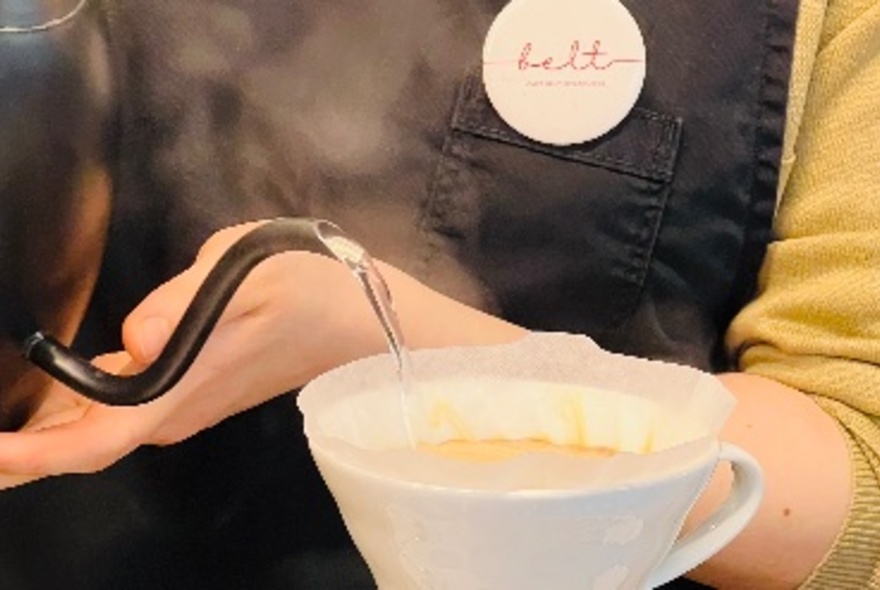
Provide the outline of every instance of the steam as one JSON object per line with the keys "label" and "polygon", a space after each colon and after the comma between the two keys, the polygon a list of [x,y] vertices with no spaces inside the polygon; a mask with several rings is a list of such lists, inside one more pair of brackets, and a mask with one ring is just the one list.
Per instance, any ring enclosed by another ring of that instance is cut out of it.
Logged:
{"label": "steam", "polygon": [[[115,17],[118,44],[126,48],[127,138],[124,148],[134,150],[134,159],[151,150],[151,183],[165,191],[181,233],[193,226],[222,225],[232,218],[253,218],[314,211],[353,198],[372,198],[390,190],[412,190],[391,185],[407,171],[392,168],[433,161],[437,140],[445,135],[460,78],[479,59],[484,33],[502,0],[186,0],[153,0],[149,3],[119,3]],[[223,204],[220,208],[207,204],[206,197]],[[144,199],[156,199],[155,188]]]}
{"label": "steam", "polygon": [[[448,81],[448,76],[458,76],[474,57],[473,45],[461,31],[480,26],[471,10],[456,10],[453,3],[436,0],[374,0],[366,2],[311,2],[313,13],[299,40],[269,63],[250,72],[246,78],[250,101],[258,108],[273,113],[272,122],[282,126],[282,136],[304,141],[320,169],[342,176],[376,174],[403,155],[421,152],[427,148],[406,128],[416,122],[405,119],[423,108],[448,108],[448,104],[412,106],[422,98],[415,94],[418,90]],[[453,42],[464,37],[464,43]]]}

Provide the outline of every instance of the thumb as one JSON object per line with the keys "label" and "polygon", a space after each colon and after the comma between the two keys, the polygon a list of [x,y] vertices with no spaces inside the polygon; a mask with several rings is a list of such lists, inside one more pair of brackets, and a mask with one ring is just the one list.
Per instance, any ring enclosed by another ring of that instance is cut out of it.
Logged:
{"label": "thumb", "polygon": [[122,333],[123,342],[126,350],[137,363],[144,365],[151,363],[159,356],[205,278],[225,251],[240,238],[262,222],[254,222],[230,227],[217,232],[208,239],[200,250],[196,260],[190,268],[171,279],[153,291],[128,315],[123,324]]}
{"label": "thumb", "polygon": [[130,313],[123,323],[122,336],[125,349],[138,364],[147,365],[159,356],[201,283],[201,276],[189,269],[160,286],[150,294]]}

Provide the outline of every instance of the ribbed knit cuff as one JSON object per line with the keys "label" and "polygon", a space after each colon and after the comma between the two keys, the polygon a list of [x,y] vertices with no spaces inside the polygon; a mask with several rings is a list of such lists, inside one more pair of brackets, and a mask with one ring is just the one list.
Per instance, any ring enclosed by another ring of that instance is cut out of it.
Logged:
{"label": "ribbed knit cuff", "polygon": [[827,556],[807,581],[801,586],[802,590],[853,590],[880,589],[880,459],[860,437],[859,431],[876,431],[877,427],[872,420],[863,416],[854,417],[852,410],[844,409],[840,403],[822,398],[815,398],[817,404],[839,420],[843,427],[850,448],[853,478],[853,498],[844,528]]}

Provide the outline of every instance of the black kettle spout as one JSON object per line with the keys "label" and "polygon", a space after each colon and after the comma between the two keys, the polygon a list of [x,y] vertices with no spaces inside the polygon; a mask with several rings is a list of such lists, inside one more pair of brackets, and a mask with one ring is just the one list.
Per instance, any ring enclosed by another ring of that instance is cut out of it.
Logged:
{"label": "black kettle spout", "polygon": [[186,372],[202,348],[226,306],[243,280],[256,265],[272,255],[291,250],[307,251],[337,258],[347,263],[366,253],[358,244],[345,236],[338,227],[327,221],[302,218],[282,218],[262,224],[241,238],[226,251],[202,284],[159,358],[141,373],[127,376],[116,375],[103,371],[50,336],[39,332],[27,336],[21,345],[26,358],[56,379],[89,398],[108,405],[136,405],[156,399],[172,388]]}

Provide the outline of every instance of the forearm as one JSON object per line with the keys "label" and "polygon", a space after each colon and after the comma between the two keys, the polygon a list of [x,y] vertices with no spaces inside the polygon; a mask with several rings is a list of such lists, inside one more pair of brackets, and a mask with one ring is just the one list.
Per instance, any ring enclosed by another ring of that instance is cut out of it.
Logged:
{"label": "forearm", "polygon": [[[796,588],[805,581],[830,550],[844,525],[852,495],[849,450],[839,424],[803,393],[762,377],[738,373],[720,376],[724,383],[738,399],[738,405],[722,432],[723,439],[738,445],[753,454],[763,467],[766,481],[765,498],[756,516],[744,532],[725,549],[693,573],[694,579],[721,589],[771,590]],[[725,497],[730,479],[730,470],[722,464],[687,521],[686,530],[698,523]]]}

